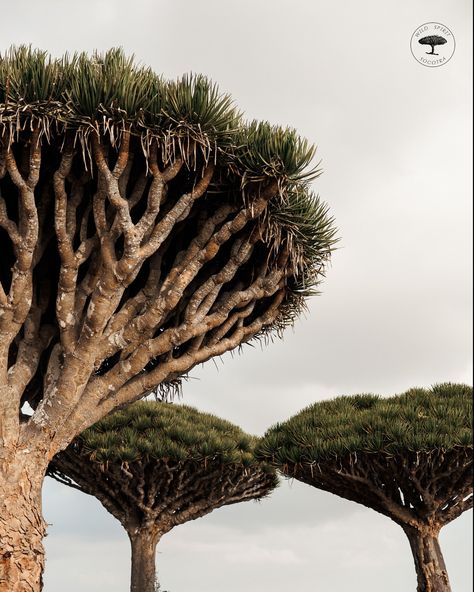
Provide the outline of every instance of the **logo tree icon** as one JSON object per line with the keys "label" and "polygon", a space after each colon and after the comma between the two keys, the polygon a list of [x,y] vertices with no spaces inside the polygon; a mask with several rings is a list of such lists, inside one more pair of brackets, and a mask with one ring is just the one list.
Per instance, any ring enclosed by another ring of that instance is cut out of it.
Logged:
{"label": "logo tree icon", "polygon": [[434,35],[432,36],[428,36],[424,37],[419,40],[419,43],[423,45],[430,45],[432,49],[431,48],[431,52],[425,52],[429,55],[440,55],[436,53],[435,54],[434,48],[439,45],[443,45],[447,43],[447,40],[443,37]]}

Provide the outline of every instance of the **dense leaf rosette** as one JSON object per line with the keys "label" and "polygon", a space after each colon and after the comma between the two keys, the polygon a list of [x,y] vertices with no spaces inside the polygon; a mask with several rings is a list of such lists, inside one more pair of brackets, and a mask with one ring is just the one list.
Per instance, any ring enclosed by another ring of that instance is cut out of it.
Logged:
{"label": "dense leaf rosette", "polygon": [[269,430],[259,448],[259,453],[265,458],[281,466],[297,463],[315,463],[348,454],[364,452],[391,455],[406,452],[430,452],[438,449],[447,450],[458,447],[472,447],[472,387],[447,383],[436,385],[430,389],[414,388],[401,395],[390,397],[382,397],[370,394],[340,397],[311,405],[286,422],[277,425]]}
{"label": "dense leaf rosette", "polygon": [[141,401],[108,416],[79,435],[73,445],[74,451],[100,464],[130,462],[145,458],[157,460],[182,461],[188,460],[202,462],[216,460],[224,464],[233,464],[247,466],[258,464],[252,452],[257,439],[249,435],[233,424],[214,415],[201,412],[189,406],[161,402]]}

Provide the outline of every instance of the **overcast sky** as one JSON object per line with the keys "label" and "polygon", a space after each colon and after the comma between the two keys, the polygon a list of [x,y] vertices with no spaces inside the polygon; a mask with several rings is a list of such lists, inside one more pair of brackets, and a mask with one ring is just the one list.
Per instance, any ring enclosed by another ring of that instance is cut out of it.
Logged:
{"label": "overcast sky", "polygon": [[[183,391],[183,402],[232,420],[247,431],[259,434],[276,421],[285,419],[316,399],[368,391],[388,395],[442,381],[472,382],[471,347],[471,160],[472,11],[471,0],[417,0],[403,3],[386,0],[333,1],[325,0],[132,0],[18,0],[1,4],[0,49],[26,42],[58,55],[73,50],[103,50],[118,45],[169,78],[189,71],[206,73],[233,97],[246,116],[292,126],[316,144],[325,171],[313,186],[330,205],[342,238],[319,296],[311,301],[308,312],[280,342],[254,347],[193,372]],[[296,482],[285,482],[269,500],[226,507],[167,534],[158,547],[157,566],[163,589],[173,592],[345,592],[349,589],[364,592],[415,592],[416,579],[408,543],[399,527],[373,511]],[[43,509],[48,523],[46,592],[126,592],[129,588],[129,547],[125,532],[96,500],[46,480]],[[441,541],[454,592],[472,591],[472,515],[469,511],[442,531]],[[429,69],[416,62],[410,51],[410,37],[417,27],[433,20],[444,24],[455,34],[456,52],[448,64]]]}

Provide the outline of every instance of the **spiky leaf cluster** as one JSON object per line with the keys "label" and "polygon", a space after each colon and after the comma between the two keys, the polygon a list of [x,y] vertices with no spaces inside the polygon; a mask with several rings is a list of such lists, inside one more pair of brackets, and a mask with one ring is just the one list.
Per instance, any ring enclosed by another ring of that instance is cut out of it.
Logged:
{"label": "spiky leaf cluster", "polygon": [[397,396],[386,398],[371,394],[342,397],[313,404],[286,422],[278,424],[267,432],[257,451],[259,457],[279,466],[310,464],[358,453],[381,453],[388,456],[406,452],[427,452],[452,449],[457,447],[472,448],[472,387],[461,384],[444,383],[436,385],[429,389],[415,388]]}
{"label": "spiky leaf cluster", "polygon": [[131,462],[141,459],[167,460],[172,462],[189,461],[219,460],[222,464],[235,464],[245,466],[250,466],[256,463],[253,453],[256,439],[229,422],[213,415],[201,412],[189,406],[161,402],[141,401],[108,416],[81,434],[72,445],[75,452],[88,457],[92,460],[104,464],[110,462]]}
{"label": "spiky leaf cluster", "polygon": [[297,181],[308,181],[317,177],[321,172],[317,165],[311,165],[316,153],[316,147],[312,145],[305,139],[299,136],[294,129],[271,125],[269,122],[254,121],[240,129],[237,135],[237,143],[235,154],[236,161],[241,166],[243,178],[245,182],[265,179],[267,177],[272,177]]}
{"label": "spiky leaf cluster", "polygon": [[311,288],[317,285],[336,241],[334,222],[326,207],[311,191],[307,182],[320,174],[320,169],[312,164],[316,148],[290,128],[284,128],[265,122],[245,122],[230,96],[221,93],[216,85],[204,76],[191,74],[169,82],[127,56],[118,48],[91,55],[81,53],[54,59],[45,52],[21,46],[12,48],[0,57],[0,141],[11,143],[23,131],[39,126],[41,136],[50,141],[56,136],[62,145],[66,134],[73,134],[76,145],[81,144],[85,161],[89,161],[91,152],[91,134],[98,134],[118,150],[124,130],[130,130],[147,157],[154,142],[158,143],[163,167],[182,157],[190,170],[199,170],[203,161],[213,160],[220,165],[219,172],[220,181],[214,190],[221,193],[238,191],[243,194],[276,179],[280,188],[279,198],[274,199],[268,217],[271,228],[264,234],[272,245],[289,244],[295,272],[290,284],[293,294],[288,301],[288,317],[282,319],[285,326],[299,311],[303,303],[300,295],[311,294]]}
{"label": "spiky leaf cluster", "polygon": [[30,124],[32,119],[38,118],[42,127],[49,130],[52,120],[59,121],[67,128],[75,129],[80,136],[86,134],[93,128],[110,135],[113,145],[120,137],[121,128],[128,124],[132,126],[132,131],[139,136],[156,136],[174,145],[176,139],[189,136],[196,140],[206,157],[214,147],[224,151],[246,183],[258,181],[269,177],[297,181],[313,178],[319,174],[319,169],[311,164],[317,149],[290,128],[284,128],[265,122],[245,122],[230,96],[219,92],[218,86],[202,75],[185,75],[176,80],[166,81],[148,68],[135,63],[133,56],[128,58],[120,48],[114,48],[103,54],[78,53],[55,60],[45,52],[25,46],[11,48],[4,56],[0,56],[0,122],[7,123],[17,132]]}

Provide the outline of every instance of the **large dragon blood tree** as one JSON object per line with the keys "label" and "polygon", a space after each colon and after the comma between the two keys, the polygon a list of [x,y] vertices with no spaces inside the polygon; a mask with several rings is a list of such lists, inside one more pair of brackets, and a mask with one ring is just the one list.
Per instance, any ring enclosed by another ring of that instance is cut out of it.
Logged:
{"label": "large dragon blood tree", "polygon": [[53,458],[47,473],[59,481],[96,497],[111,514],[119,520],[127,532],[130,540],[132,553],[131,592],[155,592],[155,562],[156,546],[162,536],[176,526],[200,517],[222,506],[266,496],[279,484],[274,469],[256,460],[253,454],[255,440],[227,421],[186,406],[147,401],[140,401],[103,419],[76,438],[68,447]]}
{"label": "large dragon blood tree", "polygon": [[257,457],[270,463],[288,476],[371,508],[392,519],[403,528],[411,546],[418,578],[418,592],[450,592],[448,576],[438,540],[440,528],[473,506],[472,388],[465,385],[445,383],[426,389],[415,388],[399,396],[384,398],[373,395],[357,395],[313,404],[283,424],[278,424],[269,430],[256,451]]}
{"label": "large dragon blood tree", "polygon": [[41,587],[44,524],[40,504],[41,485],[49,461],[78,434],[116,408],[133,401],[156,388],[170,386],[194,366],[271,331],[281,331],[302,309],[305,299],[323,275],[336,233],[326,207],[309,189],[308,182],[319,173],[311,164],[315,149],[293,131],[257,122],[245,123],[228,96],[222,95],[205,77],[194,75],[169,83],[115,49],[103,55],[76,55],[56,60],[39,51],[21,47],[8,51],[0,61],[0,592],[38,591]]}

